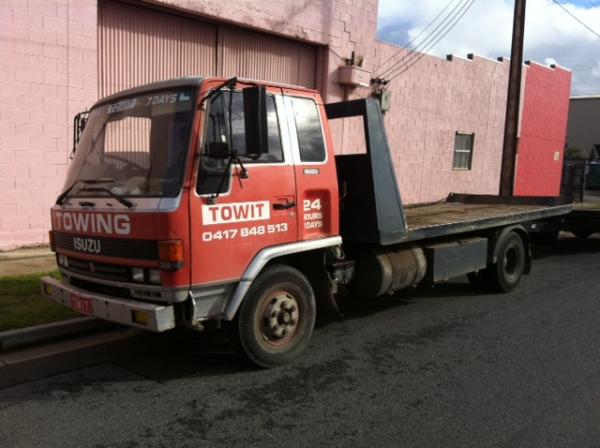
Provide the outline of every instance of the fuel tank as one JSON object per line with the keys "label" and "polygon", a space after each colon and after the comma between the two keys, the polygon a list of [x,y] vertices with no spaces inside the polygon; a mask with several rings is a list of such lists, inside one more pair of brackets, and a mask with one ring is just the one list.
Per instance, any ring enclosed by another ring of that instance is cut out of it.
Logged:
{"label": "fuel tank", "polygon": [[410,287],[415,286],[424,278],[427,268],[427,261],[423,251],[418,245],[407,245],[392,247],[385,247],[366,245],[352,247],[351,256],[355,262],[355,273],[349,288],[355,297],[361,299],[370,299]]}

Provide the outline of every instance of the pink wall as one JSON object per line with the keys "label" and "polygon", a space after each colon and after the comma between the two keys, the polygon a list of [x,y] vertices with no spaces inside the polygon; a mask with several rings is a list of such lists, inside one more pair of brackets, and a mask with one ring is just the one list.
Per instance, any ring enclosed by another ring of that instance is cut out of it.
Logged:
{"label": "pink wall", "polygon": [[[97,0],[3,0],[0,4],[0,187],[0,249],[45,242],[49,225],[49,210],[63,182],[71,141],[71,120],[75,113],[92,105],[97,98]],[[434,201],[444,198],[449,191],[496,193],[499,174],[508,65],[476,56],[471,60],[455,58],[452,62],[426,55],[420,62],[391,84],[392,108],[385,118],[402,194],[406,203]],[[323,50],[317,77],[326,101],[330,102],[369,95],[369,89],[346,89],[337,82],[337,69],[343,63],[338,56],[349,58],[353,50],[365,59],[364,67],[370,71],[401,49],[376,41],[377,0],[343,0],[315,2],[311,0],[243,0],[232,2],[217,0],[153,0],[146,3],[177,10],[181,13],[239,25],[329,47]],[[475,132],[473,167],[472,171],[451,171],[455,131]],[[338,153],[353,151],[361,140],[350,122],[332,125]]]}
{"label": "pink wall", "polygon": [[[97,99],[97,0],[3,0],[0,4],[0,211],[0,250],[47,242],[47,232],[50,225],[49,210],[63,184],[71,141],[71,121],[74,114],[92,105]],[[147,2],[176,9],[182,12],[236,24],[322,45],[329,44],[339,53],[349,57],[351,50],[364,51],[363,46],[371,45],[375,38],[377,15],[377,0],[349,0],[318,2],[310,0],[243,0],[232,2],[217,0],[158,0]],[[338,58],[327,51],[322,66],[323,89],[332,99],[341,98],[342,88],[333,82],[327,82],[329,76],[335,76]]]}
{"label": "pink wall", "polygon": [[[427,55],[391,84],[392,108],[386,115],[386,126],[402,194],[406,204],[441,200],[450,192],[482,193],[497,194],[499,182],[509,61],[500,62],[476,56],[471,59],[453,58],[451,62]],[[216,1],[162,0],[161,3],[219,20],[225,17],[232,22],[315,43],[329,45],[332,51],[326,58],[322,91],[327,102],[366,96],[370,91],[363,89],[346,89],[337,83],[337,69],[341,62],[334,52],[343,57],[350,57],[352,51],[365,58],[365,69],[372,70],[402,49],[376,41],[377,0],[348,0],[324,3],[271,0],[259,2],[246,1],[241,4]],[[520,153],[517,191],[529,182],[536,194],[554,194],[553,190],[540,186],[542,166],[551,166],[552,183],[559,185],[566,122],[570,76],[566,80],[563,70],[551,70],[536,66],[535,72],[524,87],[526,91],[523,109],[522,149]],[[456,131],[475,132],[475,141],[472,171],[452,171],[454,136]],[[353,152],[364,142],[355,123],[332,123],[337,153]],[[556,126],[551,138],[553,151],[560,151],[560,161],[549,163],[547,153],[535,148],[544,138],[541,118],[535,131],[536,117],[549,117]],[[539,175],[521,174],[535,172],[535,167],[525,168],[528,161],[535,161]]]}
{"label": "pink wall", "polygon": [[563,155],[567,126],[571,79],[571,72],[559,67],[555,69],[532,63],[527,66],[524,91],[523,110],[522,115],[515,184],[515,194],[522,196],[555,196],[560,194],[560,186],[563,162]]}
{"label": "pink wall", "polygon": [[[446,197],[449,192],[471,192],[496,193],[498,188],[508,69],[508,62],[499,62],[475,56],[473,60],[455,58],[452,62],[426,55],[418,64],[394,81],[390,88],[392,95],[392,108],[386,117],[386,125],[404,203],[437,201]],[[278,0],[236,2],[179,0],[162,0],[160,3],[222,21],[224,17],[230,22],[265,30],[315,43],[329,45],[332,51],[327,53],[322,91],[327,102],[367,96],[369,89],[346,89],[337,82],[337,69],[342,63],[336,54],[349,59],[352,51],[365,58],[364,68],[372,70],[398,51],[399,47],[376,41],[377,0],[349,0],[325,2]],[[455,131],[476,132],[473,165],[472,171],[452,171],[452,164]],[[362,135],[352,123],[333,122],[332,127],[337,153],[353,152],[362,142]]]}
{"label": "pink wall", "polygon": [[70,142],[70,123],[74,114],[90,105],[96,98],[96,3],[91,0],[81,1],[3,0],[0,6],[0,249],[46,242],[50,223],[49,209],[63,183]]}
{"label": "pink wall", "polygon": [[[492,60],[475,56],[471,59],[453,57],[451,61],[425,56],[420,62],[394,80],[391,85],[392,99],[391,109],[386,115],[386,126],[402,194],[405,203],[429,202],[444,199],[449,192],[474,193],[497,193],[502,146],[502,135],[509,63]],[[455,131],[474,132],[475,136],[472,167],[471,171],[453,171],[452,166]],[[390,45],[378,43],[375,48],[374,59],[375,67],[399,49]]]}

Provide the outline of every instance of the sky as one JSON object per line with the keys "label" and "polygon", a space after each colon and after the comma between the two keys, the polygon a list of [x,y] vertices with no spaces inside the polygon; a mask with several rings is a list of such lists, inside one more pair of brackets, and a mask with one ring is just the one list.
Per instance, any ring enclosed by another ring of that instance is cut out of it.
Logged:
{"label": "sky", "polygon": [[[579,23],[552,0],[527,0],[524,59],[547,64],[556,63],[573,71],[572,95],[600,94],[600,38]],[[450,53],[464,57],[469,53],[495,58],[499,56],[510,56],[510,46],[514,0],[474,0],[472,7],[463,9],[466,13],[453,29],[426,53],[442,57]],[[426,36],[434,30],[446,15],[458,18],[461,6],[466,0],[379,0],[378,38],[383,41],[404,46],[413,39],[415,43],[410,46],[419,49],[418,44],[423,41],[421,48],[427,48],[427,42],[433,42],[435,38],[426,41]],[[556,0],[599,35],[600,31],[600,0]],[[418,38],[419,33],[443,10],[441,17]],[[444,29],[445,25],[440,25],[436,33]],[[452,13],[454,6],[459,7]],[[450,1],[450,6],[444,10]]]}

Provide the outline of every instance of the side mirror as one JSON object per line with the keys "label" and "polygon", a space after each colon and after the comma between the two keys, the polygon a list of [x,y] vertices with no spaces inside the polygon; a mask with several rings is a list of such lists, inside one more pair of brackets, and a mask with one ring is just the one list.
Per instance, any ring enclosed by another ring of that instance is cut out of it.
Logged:
{"label": "side mirror", "polygon": [[228,143],[218,142],[210,142],[206,149],[206,155],[211,158],[219,160],[224,160],[230,158],[230,151]]}
{"label": "side mirror", "polygon": [[74,155],[82,134],[87,123],[89,116],[89,110],[82,111],[75,115],[73,122],[73,145],[70,157],[72,159]]}
{"label": "side mirror", "polygon": [[244,114],[246,145],[246,155],[254,159],[258,159],[260,155],[268,153],[267,122],[266,100],[267,100],[265,87],[260,86],[243,88]]}

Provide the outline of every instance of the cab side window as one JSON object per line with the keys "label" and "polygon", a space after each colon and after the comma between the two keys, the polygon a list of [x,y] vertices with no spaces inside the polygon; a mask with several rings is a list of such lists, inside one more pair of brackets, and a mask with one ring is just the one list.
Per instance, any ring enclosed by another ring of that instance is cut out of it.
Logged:
{"label": "cab side window", "polygon": [[326,158],[326,153],[322,131],[321,123],[317,106],[313,100],[308,98],[293,98],[293,107],[297,133],[300,156],[301,162],[323,162]]}
{"label": "cab side window", "polygon": [[[249,159],[247,163],[268,163],[283,162],[283,157],[279,124],[276,111],[275,98],[271,95],[267,95],[267,103],[268,153],[262,154],[260,158],[256,160]],[[234,92],[232,106],[232,128],[233,142],[232,149],[236,150],[240,155],[244,155],[248,153],[248,148],[246,148],[243,97],[242,92]],[[224,96],[224,101],[225,109],[228,110],[229,106],[229,91]]]}
{"label": "cab side window", "polygon": [[[219,160],[206,156],[206,149],[209,143],[214,142],[219,142],[226,143],[228,139],[228,125],[227,118],[225,114],[224,100],[223,95],[216,95],[210,102],[206,116],[204,143],[204,149],[201,154],[199,170],[196,189],[198,194],[215,194],[223,178],[228,162],[227,160]],[[222,190],[226,192],[229,188],[229,183],[230,179],[225,179]]]}
{"label": "cab side window", "polygon": [[[282,149],[279,122],[276,110],[275,99],[273,95],[267,95],[268,153],[263,154],[256,160],[243,157],[249,152],[246,147],[244,115],[243,96],[241,92],[234,92],[231,101],[231,143],[229,139],[229,111],[230,91],[223,91],[221,95],[217,95],[211,100],[207,111],[203,154],[201,158],[197,189],[198,194],[212,194],[217,192],[218,186],[224,174],[228,161],[212,159],[204,155],[209,143],[214,142],[229,143],[230,149],[235,150],[241,157],[244,164],[274,163],[283,162],[283,153]],[[228,190],[229,178],[223,187],[223,192]]]}

